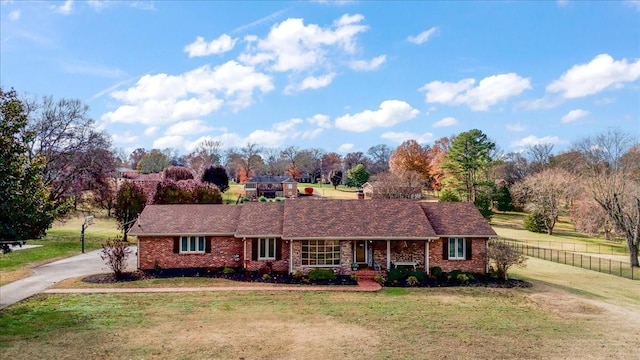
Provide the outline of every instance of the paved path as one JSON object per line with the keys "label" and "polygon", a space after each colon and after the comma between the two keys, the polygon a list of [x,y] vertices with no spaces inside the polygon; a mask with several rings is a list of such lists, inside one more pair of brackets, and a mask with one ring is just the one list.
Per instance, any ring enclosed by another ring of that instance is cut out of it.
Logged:
{"label": "paved path", "polygon": [[[110,272],[104,262],[99,255],[100,250],[94,251],[53,262],[33,269],[34,274],[28,277],[5,285],[0,287],[0,309],[1,309],[41,292],[42,292],[52,285],[63,280],[75,277],[101,273]],[[132,254],[130,255],[127,269],[132,270],[136,268],[136,263],[137,259],[135,255],[137,248],[132,246]]]}

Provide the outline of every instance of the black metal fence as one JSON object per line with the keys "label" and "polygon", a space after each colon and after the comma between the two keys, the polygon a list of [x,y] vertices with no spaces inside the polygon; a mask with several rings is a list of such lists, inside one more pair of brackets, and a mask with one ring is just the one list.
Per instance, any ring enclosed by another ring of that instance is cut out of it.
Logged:
{"label": "black metal fence", "polygon": [[640,280],[640,268],[635,268],[630,266],[629,262],[624,262],[605,258],[586,255],[569,251],[560,250],[534,246],[526,244],[505,240],[501,240],[511,246],[524,255],[555,262],[613,275],[635,280]]}

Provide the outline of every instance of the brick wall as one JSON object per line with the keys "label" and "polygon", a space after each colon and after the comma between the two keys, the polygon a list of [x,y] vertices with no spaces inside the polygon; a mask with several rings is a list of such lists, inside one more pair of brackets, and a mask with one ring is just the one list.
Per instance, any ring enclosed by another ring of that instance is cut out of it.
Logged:
{"label": "brick wall", "polygon": [[174,237],[139,237],[138,241],[139,263],[139,269],[154,269],[156,265],[166,269],[171,268],[225,267],[241,267],[243,263],[243,245],[242,240],[232,237],[206,237],[207,241],[211,241],[211,253],[197,254],[186,254],[174,253]]}
{"label": "brick wall", "polygon": [[252,249],[252,241],[255,239],[247,239],[244,243],[245,248],[246,246],[246,251],[245,268],[249,271],[259,271],[261,268],[266,267],[269,261],[272,265],[271,269],[274,271],[285,272],[289,272],[290,245],[288,241],[283,240],[282,243],[280,260],[258,260],[256,261],[252,260],[253,256]]}
{"label": "brick wall", "polygon": [[442,238],[429,244],[429,267],[434,267],[439,266],[443,271],[448,272],[455,270],[480,273],[486,273],[486,249],[487,239],[479,238],[472,239],[472,256],[471,260],[443,260],[443,241],[448,241],[448,238]]}

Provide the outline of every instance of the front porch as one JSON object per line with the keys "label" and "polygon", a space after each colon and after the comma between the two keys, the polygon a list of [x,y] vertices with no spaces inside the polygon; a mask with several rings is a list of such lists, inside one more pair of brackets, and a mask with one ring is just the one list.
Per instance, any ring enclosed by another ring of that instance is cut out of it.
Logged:
{"label": "front porch", "polygon": [[429,240],[354,240],[352,243],[353,254],[352,264],[358,264],[358,274],[360,277],[360,271],[369,270],[379,273],[395,267],[410,267],[414,269],[422,269],[428,272],[429,268]]}

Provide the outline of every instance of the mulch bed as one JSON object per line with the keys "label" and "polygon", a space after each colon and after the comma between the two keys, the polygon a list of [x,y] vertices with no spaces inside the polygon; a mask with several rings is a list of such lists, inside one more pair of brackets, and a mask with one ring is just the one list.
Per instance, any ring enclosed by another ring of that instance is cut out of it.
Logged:
{"label": "mulch bed", "polygon": [[[127,282],[157,278],[196,277],[220,278],[243,282],[257,282],[283,284],[335,285],[357,285],[357,282],[347,275],[338,275],[337,279],[332,281],[326,280],[311,281],[305,277],[298,277],[284,273],[270,273],[268,279],[264,279],[262,274],[258,272],[250,272],[239,270],[230,274],[225,274],[218,270],[206,269],[168,269],[157,271],[153,270],[147,271],[140,270],[123,273],[121,278],[117,279],[112,273],[90,275],[82,279],[83,282],[101,284],[109,284],[121,282]],[[494,277],[480,275],[476,275],[473,281],[463,283],[456,281],[432,278],[427,278],[418,284],[411,286],[404,280],[384,283],[385,287],[478,287],[501,288],[527,288],[533,285],[529,282],[517,279],[509,279],[505,281]]]}

